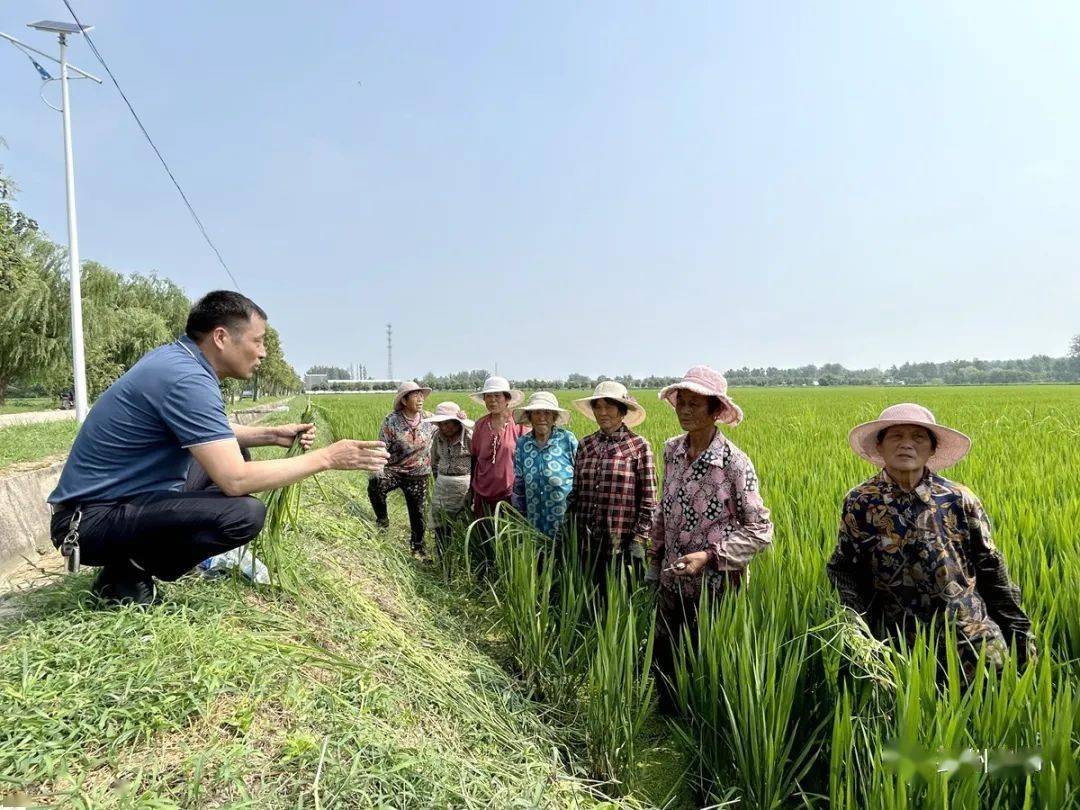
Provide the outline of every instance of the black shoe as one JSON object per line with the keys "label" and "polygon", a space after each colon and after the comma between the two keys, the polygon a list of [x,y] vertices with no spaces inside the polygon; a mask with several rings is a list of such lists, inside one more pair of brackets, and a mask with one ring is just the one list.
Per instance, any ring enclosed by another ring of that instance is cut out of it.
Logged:
{"label": "black shoe", "polygon": [[430,558],[425,549],[421,546],[417,547],[412,547],[410,552],[413,558],[422,563],[426,563],[430,561]]}
{"label": "black shoe", "polygon": [[103,566],[91,588],[91,593],[99,599],[103,607],[112,607],[124,605],[135,605],[146,607],[159,603],[160,599],[151,576],[128,563]]}
{"label": "black shoe", "polygon": [[390,524],[388,519],[376,519],[375,524],[377,528],[381,530],[386,530],[390,528]]}

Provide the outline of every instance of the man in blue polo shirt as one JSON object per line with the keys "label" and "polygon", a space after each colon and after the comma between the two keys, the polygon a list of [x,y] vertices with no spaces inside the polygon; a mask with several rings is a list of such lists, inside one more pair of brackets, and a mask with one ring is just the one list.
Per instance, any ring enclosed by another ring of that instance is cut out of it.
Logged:
{"label": "man in blue polo shirt", "polygon": [[[97,400],[76,438],[58,484],[48,499],[53,509],[51,533],[57,547],[76,535],[81,564],[102,567],[91,589],[103,602],[149,604],[155,600],[154,578],[175,580],[202,560],[251,541],[262,528],[266,507],[249,493],[281,487],[326,469],[381,470],[388,456],[382,443],[346,440],[291,458],[254,462],[246,459],[245,448],[270,445],[289,447],[298,434],[305,449],[314,439],[314,424],[297,424],[269,427],[229,425],[218,382],[226,378],[249,379],[265,356],[266,313],[239,292],[217,291],[206,295],[192,307],[183,337],[147,353]],[[213,486],[184,491],[193,458]]]}

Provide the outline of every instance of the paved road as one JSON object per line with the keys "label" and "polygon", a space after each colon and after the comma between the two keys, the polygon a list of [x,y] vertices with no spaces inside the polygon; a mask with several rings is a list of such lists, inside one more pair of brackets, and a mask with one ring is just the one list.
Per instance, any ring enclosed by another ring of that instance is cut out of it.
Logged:
{"label": "paved road", "polygon": [[18,425],[31,424],[75,419],[77,413],[73,410],[56,410],[6,414],[0,414],[0,428]]}

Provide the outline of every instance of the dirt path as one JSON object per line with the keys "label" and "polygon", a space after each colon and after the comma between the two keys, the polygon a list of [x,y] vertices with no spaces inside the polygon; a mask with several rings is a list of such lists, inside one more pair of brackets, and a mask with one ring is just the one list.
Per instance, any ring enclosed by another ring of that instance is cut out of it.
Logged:
{"label": "dirt path", "polygon": [[0,415],[0,428],[18,425],[22,425],[57,421],[74,420],[76,415],[75,410],[52,410],[43,411],[7,414]]}

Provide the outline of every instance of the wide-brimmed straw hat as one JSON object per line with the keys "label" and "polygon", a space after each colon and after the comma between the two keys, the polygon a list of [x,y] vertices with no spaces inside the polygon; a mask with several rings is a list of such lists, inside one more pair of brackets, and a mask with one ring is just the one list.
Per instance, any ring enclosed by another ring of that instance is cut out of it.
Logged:
{"label": "wide-brimmed straw hat", "polygon": [[971,446],[971,439],[959,431],[938,424],[933,413],[929,409],[914,403],[902,403],[887,407],[881,413],[878,419],[858,425],[849,432],[848,438],[849,444],[856,454],[878,467],[885,467],[885,462],[878,449],[877,436],[880,431],[895,425],[914,425],[923,427],[935,436],[937,444],[936,449],[925,465],[932,471],[943,470],[955,464],[967,455]]}
{"label": "wide-brimmed straw hat", "polygon": [[621,403],[628,409],[623,421],[627,427],[634,428],[646,420],[646,411],[629,393],[625,386],[613,380],[607,380],[599,383],[595,388],[592,396],[577,399],[573,401],[574,408],[595,423],[596,419],[591,405],[597,400],[606,399]]}
{"label": "wide-brimmed straw hat", "polygon": [[422,420],[427,423],[438,423],[448,421],[456,421],[468,429],[474,428],[474,422],[467,418],[466,412],[455,402],[447,401],[438,404],[434,410],[433,415]]}
{"label": "wide-brimmed straw hat", "polygon": [[676,404],[676,394],[679,389],[689,390],[705,396],[713,396],[719,399],[723,406],[714,421],[736,426],[743,420],[743,411],[727,395],[727,381],[723,374],[705,365],[699,365],[690,368],[684,375],[683,379],[662,389],[659,393],[659,398],[665,400],[674,408]]}
{"label": "wide-brimmed straw hat", "polygon": [[524,400],[524,393],[518,389],[512,389],[508,380],[505,378],[497,376],[491,376],[486,379],[482,388],[478,391],[470,395],[470,399],[482,405],[484,404],[484,395],[490,393],[505,393],[510,395],[509,407],[513,408],[521,404]]}
{"label": "wide-brimmed straw hat", "polygon": [[407,380],[399,384],[395,396],[393,404],[393,410],[400,410],[402,401],[407,395],[416,391],[422,391],[426,398],[433,390],[429,387],[424,387],[411,380]]}
{"label": "wide-brimmed straw hat", "polygon": [[552,393],[545,391],[537,391],[530,396],[527,404],[522,407],[515,409],[514,414],[515,421],[519,424],[529,424],[529,411],[544,410],[554,412],[556,416],[556,424],[561,426],[567,424],[570,418],[570,412],[560,406],[557,399]]}

